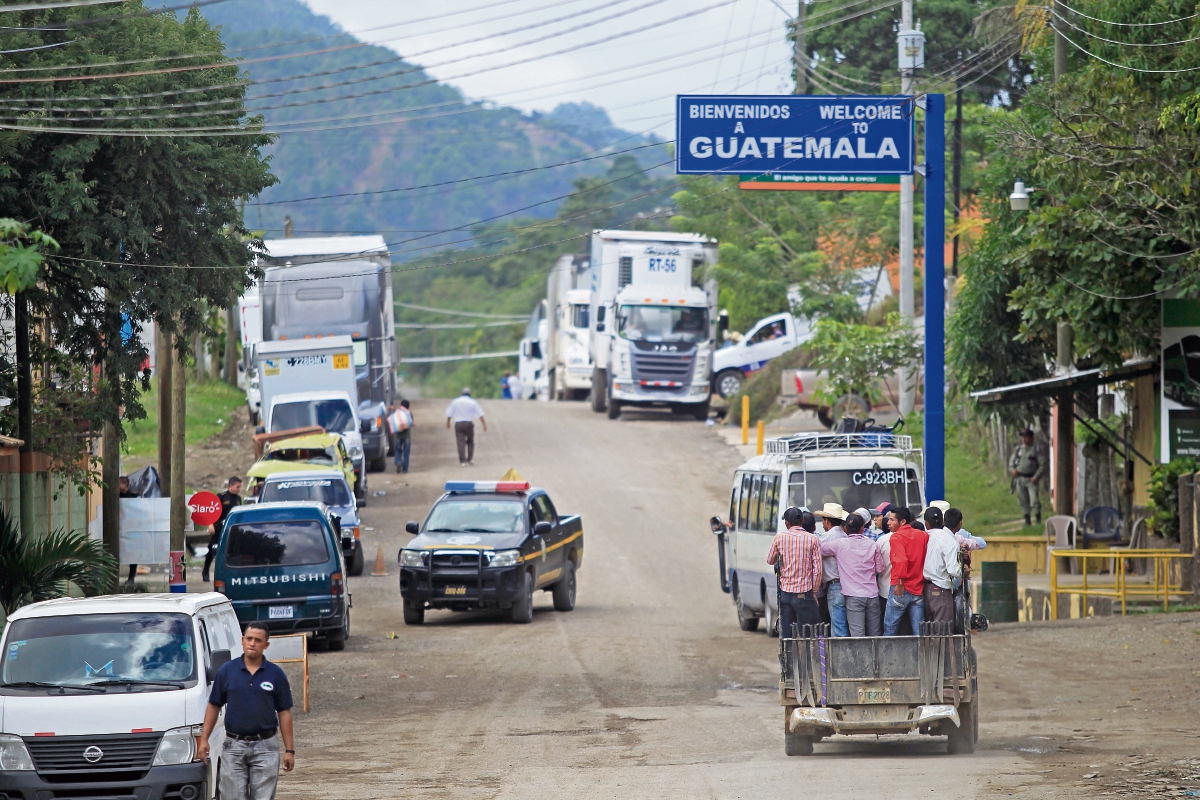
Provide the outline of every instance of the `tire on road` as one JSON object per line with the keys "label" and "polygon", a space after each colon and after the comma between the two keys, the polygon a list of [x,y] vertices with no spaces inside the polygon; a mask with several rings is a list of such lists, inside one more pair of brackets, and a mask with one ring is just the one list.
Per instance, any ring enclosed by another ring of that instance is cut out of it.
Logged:
{"label": "tire on road", "polygon": [[693,412],[696,419],[700,421],[707,421],[710,411],[710,405],[709,401],[694,405]]}
{"label": "tire on road", "polygon": [[518,624],[528,624],[532,622],[533,616],[533,584],[532,577],[529,572],[524,572],[521,577],[518,592],[517,599],[512,606],[511,615],[512,622]]}
{"label": "tire on road", "polygon": [[759,626],[759,619],[744,603],[739,595],[736,602],[737,612],[739,625],[742,631],[749,632],[757,631]]}
{"label": "tire on road", "polygon": [[356,539],[354,543],[352,555],[347,567],[348,575],[356,577],[362,575],[364,571],[365,559],[361,541]]}
{"label": "tire on road", "polygon": [[423,601],[412,601],[407,599],[403,601],[403,618],[406,625],[418,626],[423,624],[425,610]]}
{"label": "tire on road", "polygon": [[553,603],[556,611],[565,612],[572,611],[575,605],[576,595],[576,574],[573,562],[568,561],[564,569],[564,576],[553,586]]}
{"label": "tire on road", "polygon": [[350,619],[348,613],[342,628],[328,633],[326,637],[329,651],[336,652],[345,650],[345,644],[350,634]]}
{"label": "tire on road", "polygon": [[387,461],[387,456],[386,452],[377,458],[370,460],[368,467],[369,471],[374,472],[382,472],[386,471]]}
{"label": "tire on road", "polygon": [[606,410],[608,419],[615,420],[619,418],[621,414],[621,402],[611,397],[611,390],[606,390],[608,394],[606,401]]}
{"label": "tire on road", "polygon": [[785,754],[788,756],[806,756],[813,754],[813,737],[808,735],[790,734],[785,732]]}
{"label": "tire on road", "polygon": [[713,380],[713,389],[722,399],[727,399],[733,396],[741,387],[745,380],[745,376],[741,369],[733,368],[720,371]]}
{"label": "tire on road", "polygon": [[977,734],[977,725],[975,703],[964,703],[959,706],[960,725],[949,732],[947,743],[947,753],[952,754],[972,754],[974,750]]}
{"label": "tire on road", "polygon": [[598,368],[594,368],[591,392],[591,402],[592,410],[597,413],[601,413],[605,411],[607,406],[607,374],[605,370]]}

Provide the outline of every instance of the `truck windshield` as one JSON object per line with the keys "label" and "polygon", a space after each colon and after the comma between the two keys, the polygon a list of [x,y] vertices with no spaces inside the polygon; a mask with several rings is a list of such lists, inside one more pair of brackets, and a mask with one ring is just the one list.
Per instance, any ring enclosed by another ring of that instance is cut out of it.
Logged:
{"label": "truck windshield", "polygon": [[314,501],[321,502],[329,506],[348,506],[353,504],[344,479],[321,478],[319,479],[294,479],[269,481],[262,490],[261,502],[298,501]]}
{"label": "truck windshield", "polygon": [[12,622],[0,670],[2,684],[38,683],[68,686],[117,681],[186,681],[196,678],[194,635],[191,621],[187,615],[162,613],[123,613],[119,614],[83,614],[22,619]]}
{"label": "truck windshield", "polygon": [[919,483],[915,470],[897,467],[887,468],[874,467],[858,470],[808,471],[805,484],[806,472],[792,471],[790,478],[791,505],[820,509],[824,503],[838,503],[849,512],[862,507],[872,509],[885,502],[897,505],[921,504]]}
{"label": "truck windshield", "polygon": [[581,329],[587,329],[589,326],[589,306],[586,304],[572,304],[571,325],[576,328]]}
{"label": "truck windshield", "polygon": [[662,306],[625,305],[620,307],[618,314],[618,333],[626,339],[645,341],[696,344],[708,338],[707,310],[702,308],[681,308]]}
{"label": "truck windshield", "polygon": [[286,521],[235,524],[229,531],[225,552],[225,564],[230,567],[294,566],[321,564],[329,559],[327,536],[321,523],[316,520],[294,520]]}
{"label": "truck windshield", "polygon": [[522,501],[494,500],[451,500],[439,503],[432,510],[425,524],[424,532],[465,532],[502,533],[521,532],[524,528],[524,505]]}
{"label": "truck windshield", "polygon": [[275,405],[271,414],[271,431],[274,432],[316,425],[333,432],[346,432],[355,430],[353,410],[348,402],[343,399],[329,399],[286,403]]}

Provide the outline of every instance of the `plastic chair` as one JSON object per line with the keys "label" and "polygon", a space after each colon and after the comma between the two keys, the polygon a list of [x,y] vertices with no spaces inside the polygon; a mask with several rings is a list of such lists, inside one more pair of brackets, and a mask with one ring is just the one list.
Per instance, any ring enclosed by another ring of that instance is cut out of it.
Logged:
{"label": "plastic chair", "polygon": [[1074,516],[1066,515],[1054,515],[1045,519],[1045,530],[1047,538],[1047,553],[1046,572],[1049,573],[1052,551],[1060,549],[1074,549],[1078,527],[1078,522]]}
{"label": "plastic chair", "polygon": [[1117,509],[1110,507],[1098,506],[1087,509],[1083,514],[1082,527],[1082,547],[1086,550],[1090,541],[1109,542],[1115,544],[1119,543],[1121,538],[1120,530],[1121,514]]}
{"label": "plastic chair", "polygon": [[[1128,543],[1110,545],[1111,549],[1118,550],[1131,550],[1145,548],[1147,544],[1148,531],[1147,526],[1147,519],[1139,516],[1131,527],[1131,536]],[[1130,558],[1129,570],[1135,574],[1144,574],[1147,566],[1147,559]],[[1115,558],[1110,563],[1110,572],[1115,572]]]}

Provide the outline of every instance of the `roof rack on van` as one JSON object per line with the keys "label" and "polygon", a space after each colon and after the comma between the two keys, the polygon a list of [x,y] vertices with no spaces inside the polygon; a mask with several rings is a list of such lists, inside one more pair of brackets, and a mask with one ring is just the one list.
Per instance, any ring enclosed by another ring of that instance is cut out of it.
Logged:
{"label": "roof rack on van", "polygon": [[763,448],[766,453],[786,455],[821,452],[846,451],[898,451],[909,451],[913,449],[912,436],[889,433],[865,433],[845,434],[823,433],[798,433],[792,435],[766,441]]}

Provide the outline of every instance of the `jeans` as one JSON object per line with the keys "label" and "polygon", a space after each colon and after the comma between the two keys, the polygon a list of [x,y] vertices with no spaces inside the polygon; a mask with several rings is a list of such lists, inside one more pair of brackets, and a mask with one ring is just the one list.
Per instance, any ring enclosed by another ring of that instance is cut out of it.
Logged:
{"label": "jeans", "polygon": [[793,623],[799,626],[823,624],[817,601],[812,592],[804,593],[794,593],[781,591],[779,592],[780,634],[782,638],[789,638],[793,636],[792,627]]}
{"label": "jeans", "polygon": [[907,592],[899,597],[895,596],[895,585],[889,589],[889,594],[884,619],[884,636],[896,636],[901,618],[907,615],[914,634],[919,634],[920,624],[924,618],[924,605],[922,596]]}
{"label": "jeans", "polygon": [[851,636],[880,636],[882,632],[882,627],[879,602],[877,597],[861,597],[845,596],[847,624]]}
{"label": "jeans", "polygon": [[280,753],[278,735],[268,740],[243,741],[226,738],[221,755],[219,784],[221,800],[274,800],[280,763]]}
{"label": "jeans", "polygon": [[456,422],[454,425],[458,455],[460,463],[468,463],[473,461],[474,449],[474,422]]}
{"label": "jeans", "polygon": [[409,457],[411,449],[411,436],[404,436],[395,440],[394,445],[394,460],[398,473],[407,473],[409,466]]}
{"label": "jeans", "polygon": [[846,602],[842,594],[840,581],[835,581],[827,584],[827,599],[833,637],[848,637],[850,633],[847,621]]}

